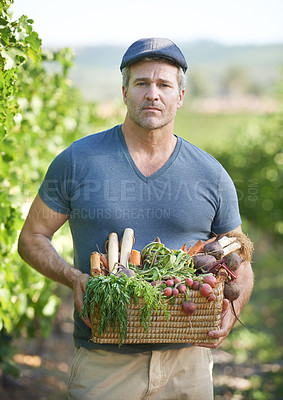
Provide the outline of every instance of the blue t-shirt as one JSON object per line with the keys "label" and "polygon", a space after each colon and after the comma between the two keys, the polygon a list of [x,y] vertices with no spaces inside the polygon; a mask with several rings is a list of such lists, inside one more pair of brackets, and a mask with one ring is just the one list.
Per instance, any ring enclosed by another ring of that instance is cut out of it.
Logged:
{"label": "blue t-shirt", "polygon": [[[90,271],[90,254],[98,248],[103,252],[109,233],[116,232],[120,239],[125,228],[130,227],[135,230],[135,249],[140,250],[157,236],[168,248],[179,249],[184,243],[208,239],[212,233],[220,234],[234,229],[241,224],[236,191],[233,182],[221,164],[207,153],[181,138],[177,136],[177,144],[171,157],[162,168],[149,177],[144,176],[137,168],[128,150],[120,124],[109,130],[85,137],[75,142],[54,159],[39,190],[40,197],[52,210],[69,215],[69,223],[73,239],[74,257],[74,265],[86,274]],[[75,308],[74,315],[74,337],[75,345],[90,348],[100,348],[113,351],[132,352],[177,348],[186,346],[186,344],[122,345],[119,350],[117,345],[108,344],[102,345],[90,342],[91,330],[83,323]]]}

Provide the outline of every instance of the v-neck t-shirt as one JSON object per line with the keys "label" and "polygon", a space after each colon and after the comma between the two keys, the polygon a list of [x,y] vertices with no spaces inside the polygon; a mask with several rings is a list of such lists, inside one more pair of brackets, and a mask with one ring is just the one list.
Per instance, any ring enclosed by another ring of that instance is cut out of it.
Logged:
{"label": "v-neck t-shirt", "polygon": [[[74,257],[74,265],[84,273],[90,273],[90,254],[98,249],[103,252],[105,244],[111,232],[116,232],[120,240],[126,227],[133,228],[135,235],[134,248],[140,251],[158,236],[167,247],[178,250],[184,243],[208,239],[212,233],[219,234],[233,230],[241,224],[236,191],[230,176],[217,160],[204,151],[178,136],[174,151],[170,158],[157,172],[147,177],[140,172],[129,153],[120,124],[108,130],[85,137],[75,142],[56,157],[50,165],[39,191],[40,198],[54,211],[69,215],[69,223],[73,241]],[[74,309],[74,335],[75,345],[121,352],[135,352],[177,348],[187,346],[185,344],[123,345],[119,347],[111,344],[96,344],[90,341],[91,332]]]}

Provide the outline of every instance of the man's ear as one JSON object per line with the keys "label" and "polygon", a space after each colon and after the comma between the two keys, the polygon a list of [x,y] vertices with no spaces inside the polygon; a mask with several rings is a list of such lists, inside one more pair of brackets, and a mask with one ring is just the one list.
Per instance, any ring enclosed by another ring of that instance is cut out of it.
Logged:
{"label": "man's ear", "polygon": [[183,90],[179,93],[179,97],[177,107],[177,109],[181,108],[181,107],[183,104],[184,97],[185,93],[185,89]]}
{"label": "man's ear", "polygon": [[122,85],[122,91],[124,104],[127,105],[127,90],[124,85],[123,87]]}

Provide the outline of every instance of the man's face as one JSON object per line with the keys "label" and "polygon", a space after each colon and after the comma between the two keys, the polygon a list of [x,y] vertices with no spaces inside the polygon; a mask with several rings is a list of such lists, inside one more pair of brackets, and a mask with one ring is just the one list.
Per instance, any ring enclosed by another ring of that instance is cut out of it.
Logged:
{"label": "man's face", "polygon": [[170,123],[174,120],[177,110],[183,105],[184,91],[180,92],[178,82],[178,68],[170,64],[153,61],[141,61],[134,64],[130,67],[130,76],[128,90],[123,86],[123,99],[127,107],[129,117],[139,126],[145,129],[150,130],[158,129]]}

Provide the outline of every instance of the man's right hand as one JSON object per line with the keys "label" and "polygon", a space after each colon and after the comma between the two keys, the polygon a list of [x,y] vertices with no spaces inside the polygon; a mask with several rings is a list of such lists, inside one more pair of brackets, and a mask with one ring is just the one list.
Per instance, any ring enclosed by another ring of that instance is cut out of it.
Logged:
{"label": "man's right hand", "polygon": [[[77,278],[74,284],[73,288],[75,304],[78,312],[80,313],[82,309],[83,305],[83,298],[86,288],[86,284],[90,277],[90,275],[89,274],[81,273]],[[81,317],[85,324],[91,329],[91,325],[90,318],[85,319]]]}

